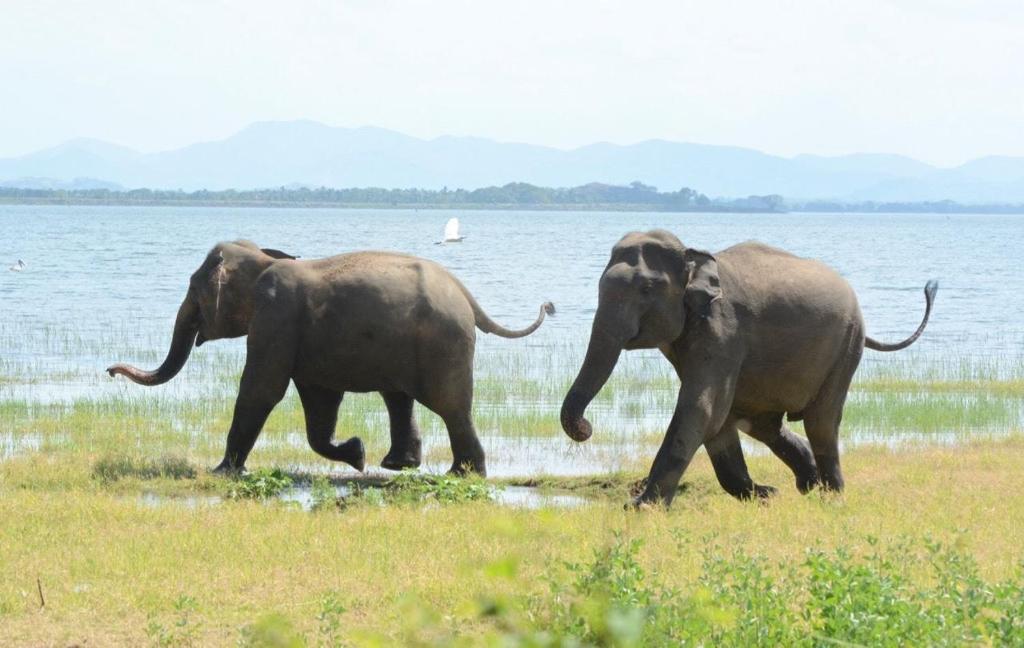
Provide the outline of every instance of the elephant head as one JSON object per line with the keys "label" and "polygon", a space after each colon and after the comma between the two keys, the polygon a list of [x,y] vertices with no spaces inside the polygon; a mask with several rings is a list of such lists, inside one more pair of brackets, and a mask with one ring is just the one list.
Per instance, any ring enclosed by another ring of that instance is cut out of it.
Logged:
{"label": "elephant head", "polygon": [[628,234],[615,245],[599,283],[599,301],[584,362],[563,403],[560,422],[568,436],[577,441],[586,441],[592,434],[592,426],[584,416],[585,409],[608,379],[616,364],[622,350],[663,347],[683,335],[686,322],[694,317],[706,318],[711,314],[713,303],[722,297],[716,259],[709,253],[687,248],[671,233],[660,229],[644,233],[636,232]]}
{"label": "elephant head", "polygon": [[188,291],[177,313],[170,349],[164,361],[156,370],[147,371],[125,364],[115,364],[106,370],[111,376],[123,375],[139,384],[151,386],[163,384],[176,376],[187,360],[194,345],[199,346],[209,340],[245,336],[247,332],[253,308],[253,293],[255,284],[261,273],[277,259],[294,259],[294,257],[273,249],[261,249],[252,242],[240,240],[216,245],[209,253],[200,268],[191,276]]}

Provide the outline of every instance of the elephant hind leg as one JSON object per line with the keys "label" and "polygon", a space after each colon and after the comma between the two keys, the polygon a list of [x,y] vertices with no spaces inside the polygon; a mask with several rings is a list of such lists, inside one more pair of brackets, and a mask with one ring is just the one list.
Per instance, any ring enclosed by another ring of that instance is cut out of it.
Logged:
{"label": "elephant hind leg", "polygon": [[826,489],[840,492],[845,487],[839,459],[838,436],[847,392],[853,372],[827,386],[819,397],[805,413],[804,425],[818,471],[821,485]]}
{"label": "elephant hind leg", "polygon": [[336,426],[338,409],[343,397],[343,392],[332,390],[317,386],[295,384],[303,405],[307,429],[307,439],[312,449],[323,457],[336,461],[342,461],[363,472],[365,466],[365,451],[362,441],[357,437],[353,437],[342,443],[336,445],[332,440]]}
{"label": "elephant hind leg", "polygon": [[460,475],[470,472],[486,476],[485,454],[476,432],[471,415],[473,395],[473,348],[457,350],[446,356],[429,358],[436,365],[430,365],[425,359],[420,366],[435,366],[440,363],[440,370],[424,378],[423,395],[416,397],[420,402],[441,417],[445,423],[449,436],[453,457],[453,462],[449,472]]}
{"label": "elephant hind leg", "polygon": [[704,442],[717,478],[723,489],[731,495],[742,500],[750,499],[755,496],[761,498],[769,497],[777,491],[771,486],[756,484],[750,477],[739,440],[735,419],[730,416],[717,434]]}
{"label": "elephant hind leg", "polygon": [[413,398],[403,392],[381,392],[389,413],[391,447],[381,463],[381,467],[391,470],[399,470],[419,467],[422,459],[422,444],[420,435],[413,413],[414,402]]}
{"label": "elephant hind leg", "polygon": [[783,422],[781,413],[759,415],[749,419],[750,424],[749,435],[765,444],[775,455],[787,465],[794,474],[798,490],[802,493],[806,493],[817,485],[819,480],[815,460],[807,441],[790,431]]}
{"label": "elephant hind leg", "polygon": [[837,412],[828,411],[809,413],[805,420],[805,427],[810,443],[818,473],[820,482],[823,488],[839,492],[844,489],[844,481],[840,465],[838,443],[838,431],[842,413],[841,409]]}
{"label": "elephant hind leg", "polygon": [[469,473],[475,473],[481,476],[487,476],[484,450],[479,440],[468,409],[464,411],[459,411],[449,415],[442,415],[448,431],[453,455],[453,462],[449,472],[458,475],[463,475]]}

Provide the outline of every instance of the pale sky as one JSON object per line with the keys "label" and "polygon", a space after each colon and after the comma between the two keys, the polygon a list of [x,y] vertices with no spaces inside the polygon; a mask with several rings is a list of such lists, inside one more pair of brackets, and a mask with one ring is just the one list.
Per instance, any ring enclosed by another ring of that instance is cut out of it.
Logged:
{"label": "pale sky", "polygon": [[156,0],[149,1],[0,0],[0,156],[19,155],[75,137],[99,138],[150,152],[228,136],[253,121],[308,118],[337,126],[377,125],[417,136],[470,135],[568,148],[598,141],[628,143],[654,138],[751,147],[779,155],[893,152],[948,166],[988,154],[1024,155],[1024,3],[1019,0],[691,1],[381,1]]}

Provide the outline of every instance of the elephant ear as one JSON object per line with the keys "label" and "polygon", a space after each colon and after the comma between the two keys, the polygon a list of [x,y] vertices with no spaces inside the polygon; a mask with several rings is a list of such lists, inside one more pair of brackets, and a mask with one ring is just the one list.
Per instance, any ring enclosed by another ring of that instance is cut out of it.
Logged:
{"label": "elephant ear", "polygon": [[283,259],[294,260],[298,258],[297,256],[294,256],[278,250],[270,248],[264,248],[260,251],[275,259]]}
{"label": "elephant ear", "polygon": [[712,304],[722,297],[717,261],[710,253],[693,249],[687,249],[685,253],[686,267],[688,277],[684,295],[684,302],[688,310],[694,312],[704,319],[709,317]]}

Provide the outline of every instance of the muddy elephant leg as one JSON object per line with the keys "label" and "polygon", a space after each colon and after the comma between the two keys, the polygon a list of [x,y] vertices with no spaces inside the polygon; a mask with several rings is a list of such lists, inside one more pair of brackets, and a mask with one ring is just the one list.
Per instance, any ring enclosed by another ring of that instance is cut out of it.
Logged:
{"label": "muddy elephant leg", "polygon": [[763,443],[781,460],[787,465],[794,474],[798,490],[802,493],[806,493],[818,484],[818,474],[815,460],[807,441],[790,431],[783,421],[783,413],[774,413],[759,416],[749,419],[750,428],[748,434],[753,438]]}
{"label": "muddy elephant leg", "polygon": [[719,483],[727,493],[743,501],[753,497],[766,498],[777,493],[776,489],[770,486],[757,484],[751,479],[743,454],[734,418],[730,416],[723,425],[719,432],[704,443]]}
{"label": "muddy elephant leg", "polygon": [[392,470],[399,470],[419,467],[422,459],[422,444],[419,430],[416,424],[413,411],[414,401],[409,395],[401,392],[381,392],[388,410],[390,422],[391,447],[381,462],[381,467]]}
{"label": "muddy elephant leg", "polygon": [[333,461],[343,461],[362,473],[365,467],[365,450],[362,441],[357,437],[352,437],[337,445],[332,440],[335,432],[338,410],[344,394],[340,392],[313,385],[295,384],[303,406],[305,416],[308,442],[313,450],[320,455]]}
{"label": "muddy elephant leg", "polygon": [[[722,375],[723,368],[717,368],[713,371],[697,371],[683,379],[675,411],[664,440],[653,463],[644,492],[633,501],[634,506],[661,501],[668,507],[676,493],[678,483],[697,449],[714,433],[721,429],[731,409],[734,391],[734,379],[728,375]],[[702,378],[701,373],[718,374],[712,378]]]}

